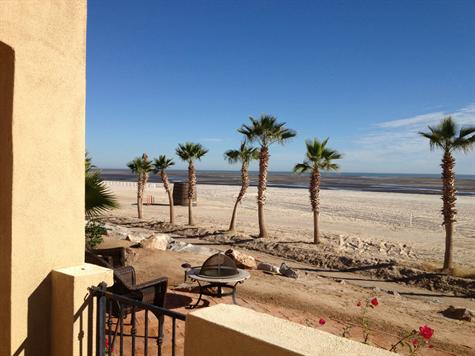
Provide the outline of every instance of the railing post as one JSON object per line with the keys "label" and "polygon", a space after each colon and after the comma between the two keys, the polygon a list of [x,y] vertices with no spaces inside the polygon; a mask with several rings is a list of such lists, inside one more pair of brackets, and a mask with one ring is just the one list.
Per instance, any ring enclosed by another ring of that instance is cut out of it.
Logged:
{"label": "railing post", "polygon": [[98,285],[100,290],[98,293],[97,298],[97,304],[96,327],[96,356],[104,356],[105,338],[105,328],[106,306],[106,297],[104,293],[107,289],[107,285],[104,281]]}

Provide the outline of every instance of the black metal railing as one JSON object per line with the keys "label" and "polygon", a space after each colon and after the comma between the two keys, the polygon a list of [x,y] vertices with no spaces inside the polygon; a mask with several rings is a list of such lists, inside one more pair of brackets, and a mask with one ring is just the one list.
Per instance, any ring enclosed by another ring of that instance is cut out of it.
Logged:
{"label": "black metal railing", "polygon": [[[149,340],[155,340],[157,348],[157,355],[162,356],[162,347],[164,336],[164,331],[165,317],[171,318],[171,336],[170,355],[175,356],[176,352],[176,320],[186,321],[186,315],[164,308],[142,302],[107,291],[107,287],[106,283],[102,283],[98,286],[89,288],[91,295],[97,299],[96,334],[96,356],[117,355],[117,348],[120,356],[127,355],[134,356],[138,354],[148,356],[150,347]],[[157,335],[149,335],[149,313],[151,313],[157,318],[158,322]],[[137,335],[137,313],[143,311],[144,331],[143,335]],[[124,326],[130,315],[128,334]],[[143,347],[139,347],[137,343],[139,337],[143,342]],[[125,337],[129,341],[125,344]]]}

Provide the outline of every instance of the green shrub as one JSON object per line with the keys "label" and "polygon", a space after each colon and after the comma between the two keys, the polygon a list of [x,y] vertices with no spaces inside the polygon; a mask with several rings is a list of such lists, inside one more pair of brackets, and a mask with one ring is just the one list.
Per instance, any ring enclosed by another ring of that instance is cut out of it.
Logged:
{"label": "green shrub", "polygon": [[107,234],[107,229],[101,223],[94,220],[89,220],[86,225],[85,228],[85,233],[86,243],[88,247],[93,248],[99,244],[103,241],[103,235]]}

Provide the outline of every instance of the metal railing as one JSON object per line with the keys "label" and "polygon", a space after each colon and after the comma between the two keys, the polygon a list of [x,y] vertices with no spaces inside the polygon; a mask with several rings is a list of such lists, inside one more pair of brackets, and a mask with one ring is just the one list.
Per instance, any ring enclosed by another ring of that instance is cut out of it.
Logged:
{"label": "metal railing", "polygon": [[[165,316],[171,318],[171,355],[175,356],[176,352],[176,320],[186,321],[186,315],[168,309],[145,303],[107,291],[107,286],[104,282],[96,287],[90,287],[89,289],[93,297],[97,298],[96,333],[96,356],[117,355],[117,342],[118,344],[118,351],[120,356],[127,355],[135,356],[139,351],[140,355],[149,356],[149,339],[156,340],[158,356],[162,355],[162,347],[164,335]],[[143,339],[143,352],[138,350],[137,339],[137,313],[144,311],[144,335],[139,337]],[[151,313],[158,319],[158,329],[157,336],[153,336],[149,335],[149,313]],[[128,335],[124,331],[124,323],[130,314],[130,330]],[[129,345],[124,345],[124,337],[130,337],[130,341]],[[125,346],[129,346],[130,350],[125,351]],[[115,320],[115,329],[113,332],[113,326]]]}

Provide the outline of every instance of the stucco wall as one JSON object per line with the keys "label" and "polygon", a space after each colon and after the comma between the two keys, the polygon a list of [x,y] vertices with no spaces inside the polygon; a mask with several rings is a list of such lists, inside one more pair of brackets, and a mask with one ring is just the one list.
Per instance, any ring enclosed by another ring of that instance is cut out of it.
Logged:
{"label": "stucco wall", "polygon": [[[85,87],[85,56],[86,0],[59,1],[55,0],[1,0],[0,5],[0,68],[3,72],[0,76],[0,146],[0,208],[0,260],[0,311],[0,355],[20,354],[49,355],[51,347],[50,333],[51,315],[51,269],[81,264],[84,256],[83,224],[84,220],[84,175]],[[13,73],[13,84],[9,78],[9,74]],[[14,62],[10,63],[8,58],[14,58]],[[13,94],[9,101],[8,92]]]}
{"label": "stucco wall", "polygon": [[368,356],[389,356],[394,354],[387,351],[333,335],[323,331],[301,325],[235,305],[220,304],[207,308],[198,310],[189,314],[186,319],[185,342],[185,356],[203,356],[225,354],[229,356],[262,356],[266,355],[281,356],[307,355],[312,356]]}

